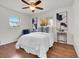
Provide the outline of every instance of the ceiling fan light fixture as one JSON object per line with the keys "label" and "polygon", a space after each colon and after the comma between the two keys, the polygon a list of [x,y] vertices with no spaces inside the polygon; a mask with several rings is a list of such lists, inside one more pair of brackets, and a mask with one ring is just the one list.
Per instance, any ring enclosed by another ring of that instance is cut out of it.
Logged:
{"label": "ceiling fan light fixture", "polygon": [[36,8],[32,6],[30,6],[31,11],[32,10],[35,10]]}
{"label": "ceiling fan light fixture", "polygon": [[26,7],[21,8],[23,9],[25,9],[29,8],[33,11],[31,12],[35,12],[36,9],[43,10],[43,8],[38,6],[41,2],[41,0],[39,0],[35,2],[34,1],[36,0],[29,0],[32,2],[28,3],[27,1],[23,0],[21,0],[22,2],[30,6]]}

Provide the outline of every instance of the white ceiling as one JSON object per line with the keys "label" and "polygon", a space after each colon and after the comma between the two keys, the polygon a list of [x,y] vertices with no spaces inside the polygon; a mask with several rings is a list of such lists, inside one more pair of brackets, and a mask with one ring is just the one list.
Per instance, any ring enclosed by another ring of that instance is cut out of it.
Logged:
{"label": "white ceiling", "polygon": [[[35,13],[38,13],[48,11],[52,9],[63,7],[71,6],[73,4],[73,0],[41,0],[42,2],[39,6],[43,7],[45,9],[41,11],[40,10],[36,10]],[[23,13],[27,13],[32,14],[31,10],[29,9],[22,9],[22,7],[29,6],[25,4],[20,0],[0,0],[0,5],[4,6],[13,10]],[[28,1],[30,0],[25,0]]]}

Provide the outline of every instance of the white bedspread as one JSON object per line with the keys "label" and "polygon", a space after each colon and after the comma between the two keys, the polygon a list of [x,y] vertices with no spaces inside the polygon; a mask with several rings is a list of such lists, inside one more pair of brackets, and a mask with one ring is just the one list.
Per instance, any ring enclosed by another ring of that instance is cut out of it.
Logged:
{"label": "white bedspread", "polygon": [[44,58],[48,56],[46,55],[49,48],[50,47],[53,45],[54,40],[53,39],[53,35],[51,34],[46,33],[42,32],[35,32],[21,36],[16,44],[16,49],[19,49],[20,47],[24,49],[26,52],[31,53],[37,55],[39,56],[37,57],[41,57]]}

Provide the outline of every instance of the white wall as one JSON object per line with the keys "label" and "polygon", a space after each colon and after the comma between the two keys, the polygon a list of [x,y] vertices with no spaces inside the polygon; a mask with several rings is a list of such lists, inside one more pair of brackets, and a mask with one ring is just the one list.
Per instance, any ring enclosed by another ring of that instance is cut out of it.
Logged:
{"label": "white wall", "polygon": [[[41,13],[36,15],[36,17],[40,18],[38,19],[42,18],[53,17],[54,25],[54,26],[56,26],[56,18],[56,13],[59,12],[67,11],[67,15],[68,25],[68,29],[67,42],[69,44],[73,44],[73,35],[71,31],[72,29],[72,21],[71,23],[72,19],[72,16],[73,18],[72,13],[72,6],[70,6],[68,7],[60,8],[52,10],[51,10],[48,12]],[[58,41],[56,39],[58,38],[56,37],[55,38],[55,41]],[[56,33],[55,31],[55,37],[56,36],[56,34]],[[55,30],[56,31],[56,27],[55,28]]]}
{"label": "white wall", "polygon": [[[11,10],[2,6],[0,6],[0,45],[6,44],[12,42],[13,42],[17,40],[16,38],[20,35],[22,29],[29,28],[31,28],[31,20],[30,15],[21,14],[21,13]],[[9,26],[9,17],[12,16],[16,16],[20,18],[21,22],[20,23],[20,27],[12,28]]]}
{"label": "white wall", "polygon": [[72,31],[74,35],[74,46],[78,56],[79,58],[79,0],[74,0],[75,2],[73,8],[73,13],[74,11],[73,16],[74,16],[73,23],[73,31]]}

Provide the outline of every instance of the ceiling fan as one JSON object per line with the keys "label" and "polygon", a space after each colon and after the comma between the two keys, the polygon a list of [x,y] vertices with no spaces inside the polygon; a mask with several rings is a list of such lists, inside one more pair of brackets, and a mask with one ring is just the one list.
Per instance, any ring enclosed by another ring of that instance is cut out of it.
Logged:
{"label": "ceiling fan", "polygon": [[24,7],[21,9],[25,9],[29,8],[33,11],[31,12],[35,12],[35,9],[43,10],[43,8],[42,7],[38,7],[38,5],[42,2],[39,0],[35,2],[32,2],[28,3],[27,1],[23,0],[21,0],[22,2],[28,5],[28,7]]}

